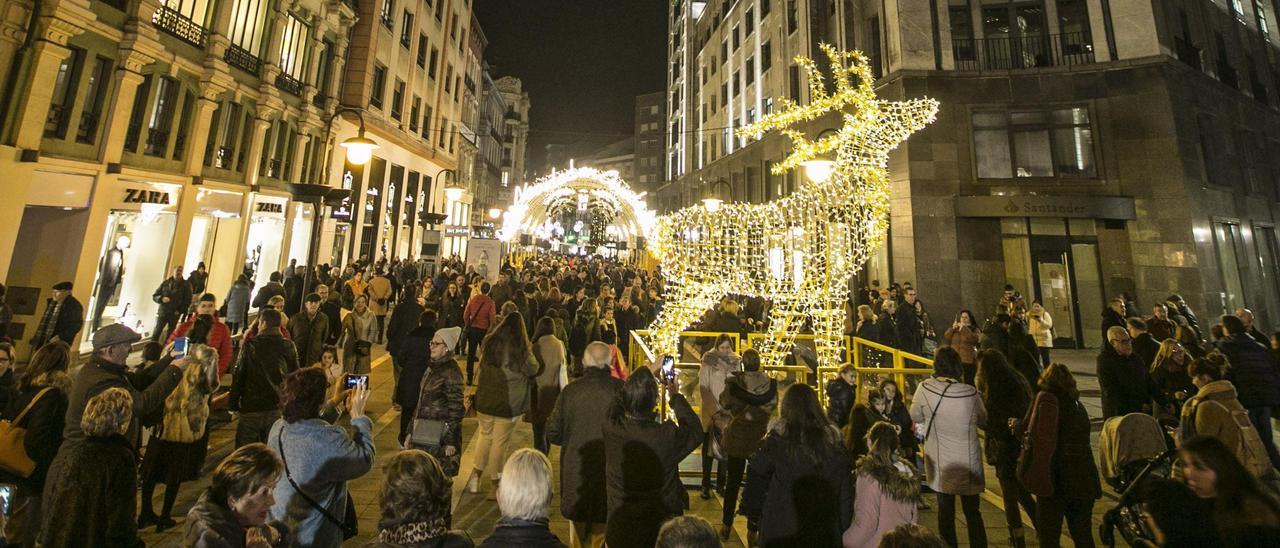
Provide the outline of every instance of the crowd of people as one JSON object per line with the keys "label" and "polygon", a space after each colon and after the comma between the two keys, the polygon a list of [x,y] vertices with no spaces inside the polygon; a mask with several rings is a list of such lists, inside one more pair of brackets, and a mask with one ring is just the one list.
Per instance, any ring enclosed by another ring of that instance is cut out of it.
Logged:
{"label": "crowd of people", "polygon": [[[374,422],[365,414],[375,345],[384,345],[392,365],[397,451],[381,468],[376,546],[719,546],[742,519],[752,546],[957,546],[959,505],[969,546],[986,546],[990,531],[979,508],[989,464],[1000,488],[1010,543],[1026,546],[1024,511],[1041,546],[1059,546],[1064,522],[1075,546],[1093,546],[1092,508],[1103,493],[1090,437],[1090,420],[1069,367],[1050,361],[1054,321],[1038,301],[1028,305],[1011,286],[984,322],[965,309],[939,334],[911,284],[864,288],[850,297],[847,334],[934,359],[932,376],[906,387],[888,379],[863,387],[851,365],[826,384],[825,406],[815,386],[766,374],[759,354],[730,335],[766,329],[769,303],[759,299],[725,299],[696,326],[722,336],[682,340],[680,362],[698,362],[697,370],[671,374],[657,361],[629,369],[631,332],[649,324],[662,310],[661,273],[604,259],[540,254],[483,274],[454,258],[437,266],[411,261],[360,261],[344,268],[291,266],[257,289],[246,272],[221,299],[208,291],[203,265],[185,277],[178,268],[154,293],[161,310],[149,342],[124,324],[100,326],[90,336],[92,353],[83,365],[70,345],[81,329],[63,311],[82,316],[66,282],[57,285],[26,364],[19,367],[13,346],[0,342],[0,434],[17,445],[0,452],[0,482],[14,485],[4,530],[8,546],[139,546],[139,530],[178,527],[173,511],[181,484],[199,479],[208,457],[210,427],[219,420],[234,420],[234,451],[212,469],[211,482],[182,520],[184,546],[335,546],[360,533],[349,483],[374,471]],[[1276,450],[1271,439],[1271,412],[1280,402],[1280,335],[1264,337],[1245,308],[1221,319],[1203,342],[1199,319],[1176,294],[1142,318],[1126,296],[1112,301],[1102,317],[1105,339],[1097,370],[1105,418],[1144,414],[1166,427],[1178,481],[1150,481],[1146,519],[1155,546],[1263,546],[1280,528]],[[491,535],[477,540],[454,528],[452,485],[464,471],[463,496],[492,496],[502,516]],[[701,498],[721,497],[723,511],[718,525],[691,516],[679,464],[701,448]],[[558,539],[549,526],[559,472],[559,513],[571,523],[569,539]],[[917,525],[926,492],[935,494],[937,534]],[[525,421],[533,431],[532,447],[513,447],[513,433]],[[475,414],[474,440],[463,440],[463,418]],[[141,364],[127,364],[136,344],[143,347]],[[471,469],[461,468],[465,446],[473,447]],[[158,485],[165,485],[158,512],[154,500]],[[796,364],[814,359],[797,348]],[[558,472],[548,457],[559,446]],[[886,365],[876,354],[863,363]]]}

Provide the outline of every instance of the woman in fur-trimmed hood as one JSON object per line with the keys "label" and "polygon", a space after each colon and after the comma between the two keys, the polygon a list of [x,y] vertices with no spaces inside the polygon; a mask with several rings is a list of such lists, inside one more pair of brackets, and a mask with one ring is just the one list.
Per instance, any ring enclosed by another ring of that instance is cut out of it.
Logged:
{"label": "woman in fur-trimmed hood", "polygon": [[878,546],[882,536],[900,525],[917,523],[917,505],[921,500],[919,483],[916,479],[915,470],[906,462],[895,455],[899,445],[898,433],[895,426],[887,422],[877,422],[867,433],[868,454],[859,459],[855,468],[856,481],[853,523],[843,534],[842,543],[844,547]]}

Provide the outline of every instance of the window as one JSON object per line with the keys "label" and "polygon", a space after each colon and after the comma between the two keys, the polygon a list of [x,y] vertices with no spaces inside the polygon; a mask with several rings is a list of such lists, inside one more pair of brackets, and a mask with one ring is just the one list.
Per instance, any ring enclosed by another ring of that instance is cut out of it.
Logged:
{"label": "window", "polygon": [[419,67],[426,68],[427,51],[428,45],[426,33],[421,33],[419,37],[418,47],[416,57],[416,62]]}
{"label": "window", "polygon": [[139,85],[133,103],[126,135],[124,148],[126,152],[136,153],[148,99],[153,76],[149,74],[144,77],[143,83]]}
{"label": "window", "polygon": [[1269,29],[1267,21],[1265,4],[1262,3],[1261,0],[1253,0],[1253,10],[1257,27],[1260,33],[1265,40],[1270,41]]}
{"label": "window", "polygon": [[728,39],[722,42],[721,47],[720,57],[724,62],[728,62],[729,58]]}
{"label": "window", "polygon": [[435,79],[437,75],[437,67],[439,63],[439,51],[436,47],[431,47],[431,50],[428,68],[428,75],[431,79]]}
{"label": "window", "polygon": [[798,29],[798,16],[796,2],[795,0],[788,0],[787,15],[787,22],[788,34],[794,34]]}
{"label": "window", "polygon": [[379,16],[382,23],[389,31],[393,28],[393,20],[394,0],[382,0]]}
{"label": "window", "polygon": [[760,17],[762,20],[770,13],[771,5],[771,0],[760,0]]}
{"label": "window", "polygon": [[169,132],[176,109],[178,82],[171,78],[163,77],[159,79],[155,102],[152,106],[147,124],[147,137],[143,152],[147,155],[162,157],[166,154],[169,141]]}
{"label": "window", "polygon": [[734,26],[732,31],[733,51],[736,52],[740,47],[741,42],[740,37],[740,27]]}
{"label": "window", "polygon": [[1230,134],[1220,128],[1218,121],[1213,116],[1202,113],[1197,115],[1197,125],[1200,139],[1199,146],[1202,158],[1202,165],[1205,174],[1204,181],[1223,186],[1231,186],[1235,178],[1236,164],[1232,161],[1231,154],[1232,146]]}
{"label": "window", "polygon": [[878,16],[874,16],[868,19],[868,26],[867,43],[865,45],[872,71],[873,77],[878,78],[882,76],[881,67],[880,25]]}
{"label": "window", "polygon": [[421,128],[422,136],[429,141],[432,121],[433,109],[431,106],[427,106],[422,118]]}
{"label": "window", "polygon": [[332,72],[334,56],[334,52],[336,45],[326,38],[322,40],[321,57],[316,77],[317,81],[317,92],[316,101],[323,101],[331,92],[331,87],[333,75]]}
{"label": "window", "polygon": [[93,144],[96,140],[98,124],[101,117],[103,104],[110,81],[112,63],[110,59],[103,57],[97,57],[93,70],[90,72],[85,94],[86,102],[83,108],[77,132],[76,141],[85,144]]}
{"label": "window", "polygon": [[746,80],[746,84],[749,85],[753,84],[755,81],[755,65],[754,58],[748,58],[745,64]]}
{"label": "window", "polygon": [[76,94],[76,90],[85,52],[77,48],[70,48],[70,55],[61,61],[55,79],[50,107],[44,131],[44,136],[59,139],[65,139]]}
{"label": "window", "polygon": [[232,19],[229,31],[229,38],[233,44],[255,56],[261,55],[262,43],[267,30],[265,26],[267,20],[268,0],[233,0],[232,11]]}
{"label": "window", "polygon": [[454,102],[459,102],[460,98],[460,93],[462,85],[462,80],[461,76],[457,76],[455,80],[453,91]]}
{"label": "window", "polygon": [[383,104],[383,97],[385,90],[386,68],[378,65],[374,66],[371,90],[369,102],[370,106],[381,109]]}
{"label": "window", "polygon": [[721,84],[720,96],[721,94],[721,106],[727,106],[728,101],[729,97],[729,85],[727,81]]}
{"label": "window", "polygon": [[412,133],[417,133],[419,122],[421,104],[421,100],[416,94],[413,98],[411,108],[409,119],[409,131]]}
{"label": "window", "polygon": [[413,23],[414,15],[406,10],[403,15],[402,20],[402,31],[400,39],[401,45],[406,49],[410,48],[412,43]]}
{"label": "window", "polygon": [[453,70],[452,65],[447,65],[444,82],[445,86],[444,90],[446,94],[452,94]]}
{"label": "window", "polygon": [[796,64],[789,67],[789,77],[788,81],[789,85],[789,95],[791,100],[797,103],[801,102],[801,81],[799,68]]}
{"label": "window", "polygon": [[187,138],[189,132],[194,109],[195,97],[191,91],[186,91],[183,95],[183,99],[181,109],[181,116],[179,119],[174,142],[172,158],[175,160],[181,160],[184,158]]}
{"label": "window", "polygon": [[745,18],[744,22],[745,28],[745,35],[750,36],[754,31],[755,24],[753,10],[748,8],[745,13]]}
{"label": "window", "polygon": [[765,41],[761,48],[761,73],[766,72],[771,68],[772,60],[771,42]]}
{"label": "window", "polygon": [[435,18],[439,21],[443,22],[443,17],[444,1],[441,1],[436,4]]}
{"label": "window", "polygon": [[306,61],[310,38],[310,27],[294,15],[290,14],[285,21],[284,30],[282,37],[280,55],[281,72],[301,81],[306,69]]}
{"label": "window", "polygon": [[735,71],[732,76],[732,85],[733,97],[737,97],[741,91],[741,84],[740,73],[739,71]]}
{"label": "window", "polygon": [[405,88],[405,83],[397,78],[393,90],[393,94],[391,108],[391,115],[393,119],[400,120],[402,116],[402,110]]}
{"label": "window", "polygon": [[450,21],[450,38],[455,44],[458,43],[458,18],[457,14],[452,14]]}
{"label": "window", "polygon": [[981,111],[972,113],[973,138],[978,178],[1076,177],[1092,178],[1097,176],[1093,151],[1094,145],[1087,107],[1073,107],[1061,109],[1028,111]]}

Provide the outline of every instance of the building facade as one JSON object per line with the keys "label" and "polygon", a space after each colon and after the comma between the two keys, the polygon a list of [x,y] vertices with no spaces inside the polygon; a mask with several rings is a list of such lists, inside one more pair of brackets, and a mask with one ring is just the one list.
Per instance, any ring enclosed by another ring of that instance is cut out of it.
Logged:
{"label": "building facade", "polygon": [[513,198],[513,188],[530,180],[526,160],[528,149],[529,117],[531,106],[529,95],[523,88],[522,80],[514,77],[506,76],[497,79],[493,83],[495,89],[500,96],[507,109],[503,117],[506,128],[504,134],[501,166],[502,176],[499,203],[510,204]]}
{"label": "building facade", "polygon": [[[663,207],[687,205],[708,192],[707,181],[727,180],[736,200],[766,200],[794,189],[795,176],[773,177],[765,169],[789,150],[785,143],[741,142],[729,131],[771,109],[770,98],[806,99],[798,69],[787,59],[802,53],[815,58],[818,41],[864,51],[878,76],[878,93],[892,99],[929,96],[942,102],[938,120],[891,154],[892,204],[889,240],[858,282],[912,281],[940,331],[962,307],[982,318],[992,314],[1005,283],[1044,304],[1054,319],[1057,345],[1095,347],[1103,343],[1099,314],[1110,296],[1132,294],[1144,315],[1171,294],[1181,294],[1207,327],[1214,316],[1249,306],[1264,329],[1280,324],[1280,275],[1275,224],[1280,212],[1280,61],[1274,5],[1265,2],[1048,0],[1002,3],[955,0],[942,4],[911,0],[860,2],[740,0],[705,6],[699,19],[687,13],[679,26],[695,38],[672,36],[672,50],[689,63],[668,94],[689,99],[669,114],[669,122],[695,121],[687,140],[669,140],[670,173],[677,180],[662,193]],[[819,119],[810,129],[814,134],[839,122]]]}
{"label": "building facade", "polygon": [[30,26],[31,4],[3,1],[7,32],[0,36],[0,70],[4,92],[0,157],[7,221],[0,230],[0,266],[15,314],[9,335],[23,347],[42,316],[52,283],[73,281],[73,295],[85,306],[86,324],[79,337],[86,342],[97,326],[120,322],[148,334],[155,326],[157,306],[151,294],[176,266],[189,273],[202,263],[208,268],[207,290],[222,296],[242,272],[260,287],[271,273],[307,260],[314,213],[311,205],[292,201],[289,183],[323,183],[329,147],[324,124],[333,108],[356,10],[347,2],[239,0],[220,2],[186,0],[125,2],[81,0],[42,5],[39,24]]}
{"label": "building facade", "polygon": [[666,154],[664,145],[665,111],[665,91],[636,96],[634,163],[633,172],[635,177],[626,181],[635,189],[652,193],[666,180]]}
{"label": "building facade", "polygon": [[617,171],[623,181],[630,182],[636,180],[635,166],[637,161],[635,157],[636,141],[635,137],[626,137],[603,147],[576,163],[585,167],[592,167],[602,171]]}

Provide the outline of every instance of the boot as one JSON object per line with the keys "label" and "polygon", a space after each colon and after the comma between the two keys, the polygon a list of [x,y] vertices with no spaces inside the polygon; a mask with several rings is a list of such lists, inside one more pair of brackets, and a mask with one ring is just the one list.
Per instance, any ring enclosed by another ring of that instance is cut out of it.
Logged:
{"label": "boot", "polygon": [[732,534],[732,527],[729,525],[722,525],[719,535],[722,541],[728,541]]}

